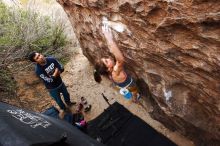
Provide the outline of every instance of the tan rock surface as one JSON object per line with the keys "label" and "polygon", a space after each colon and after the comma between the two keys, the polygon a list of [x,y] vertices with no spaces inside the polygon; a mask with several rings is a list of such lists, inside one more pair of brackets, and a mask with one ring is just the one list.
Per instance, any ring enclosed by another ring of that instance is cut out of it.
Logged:
{"label": "tan rock surface", "polygon": [[[189,137],[198,145],[218,145],[220,142],[220,99],[219,101],[220,92],[220,1],[216,0],[154,0],[150,1],[142,0],[113,0],[109,1],[93,0],[58,0],[68,15],[85,56],[93,63],[104,54],[107,52],[106,45],[100,30],[104,15],[110,22],[111,26],[115,29],[114,34],[116,41],[126,57],[127,68],[134,74],[148,85],[152,96],[147,95],[154,107],[151,116],[160,121],[172,130],[176,130]],[[147,87],[142,86],[142,92],[146,93]]]}

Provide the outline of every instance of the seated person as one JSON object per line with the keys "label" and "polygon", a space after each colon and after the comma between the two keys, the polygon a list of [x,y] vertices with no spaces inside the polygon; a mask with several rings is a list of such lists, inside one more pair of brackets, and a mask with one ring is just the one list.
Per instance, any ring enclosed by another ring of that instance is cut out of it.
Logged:
{"label": "seated person", "polygon": [[131,94],[132,92],[132,101],[135,102],[140,98],[136,84],[132,77],[125,72],[124,67],[124,57],[122,53],[119,49],[113,38],[111,30],[108,26],[109,25],[105,25],[103,26],[102,27],[102,31],[104,35],[107,42],[108,47],[111,53],[114,55],[115,59],[115,60],[110,57],[105,57],[98,61],[95,66],[94,78],[96,82],[100,83],[101,81],[101,76],[99,75],[105,75],[109,77],[117,87],[118,87],[122,90],[119,92],[123,94],[121,91],[126,91],[124,90],[130,91]]}
{"label": "seated person", "polygon": [[43,114],[54,118],[63,120],[73,125],[74,126],[75,126],[82,131],[86,133],[87,124],[85,120],[84,121],[84,116],[80,112],[73,114],[71,112],[65,113],[66,112],[61,112],[54,106],[52,106],[42,113]]}

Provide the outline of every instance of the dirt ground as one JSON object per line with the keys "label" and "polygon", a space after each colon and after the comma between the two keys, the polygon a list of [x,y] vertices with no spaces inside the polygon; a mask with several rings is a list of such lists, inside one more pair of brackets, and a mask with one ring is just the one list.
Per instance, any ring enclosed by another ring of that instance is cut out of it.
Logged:
{"label": "dirt ground", "polygon": [[[93,78],[93,67],[79,49],[73,56],[70,61],[65,67],[65,71],[63,74],[63,79],[68,88],[68,90],[70,93],[72,101],[80,102],[80,97],[85,97],[92,106],[92,110],[84,114],[87,121],[91,120],[98,116],[104,109],[108,107],[108,105],[101,95],[102,92],[107,97],[110,103],[114,103],[116,101],[125,106],[128,110],[142,119],[151,126],[158,131],[167,137],[180,146],[194,146],[193,142],[187,139],[178,133],[177,132],[173,132],[164,127],[162,124],[157,121],[153,120],[150,116],[148,112],[152,109],[151,105],[146,101],[141,100],[139,105],[131,102],[131,101],[126,99],[116,91],[113,87],[111,83],[108,79],[104,78],[100,84],[96,83]],[[77,107],[75,105],[72,110],[73,110]]]}

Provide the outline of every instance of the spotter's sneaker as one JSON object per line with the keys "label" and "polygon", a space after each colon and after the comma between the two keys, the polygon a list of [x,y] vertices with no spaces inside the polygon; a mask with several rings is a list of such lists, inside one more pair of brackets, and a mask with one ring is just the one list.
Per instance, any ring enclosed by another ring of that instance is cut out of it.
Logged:
{"label": "spotter's sneaker", "polygon": [[72,106],[76,104],[76,102],[70,102],[66,103],[68,106]]}

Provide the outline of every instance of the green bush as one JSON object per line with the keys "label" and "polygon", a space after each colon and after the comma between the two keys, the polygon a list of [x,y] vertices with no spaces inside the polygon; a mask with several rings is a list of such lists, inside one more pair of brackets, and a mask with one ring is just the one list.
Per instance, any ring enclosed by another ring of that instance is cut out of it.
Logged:
{"label": "green bush", "polygon": [[16,84],[14,80],[13,81],[13,76],[11,75],[9,70],[1,68],[0,71],[0,81],[1,79],[0,86],[0,96],[2,101],[5,98],[14,98],[16,95],[15,96],[16,92],[15,93]]}
{"label": "green bush", "polygon": [[35,50],[43,52],[46,51],[48,52],[48,49],[57,49],[66,45],[68,41],[67,40],[66,36],[64,33],[64,28],[62,24],[57,24],[52,21],[48,16],[42,16],[32,11],[26,11],[22,9],[18,8],[6,7],[1,1],[0,4],[0,43],[1,51],[3,47],[5,49],[13,47],[15,49],[14,53],[20,53],[22,52],[24,54],[19,54],[19,56],[24,57],[29,52],[32,50]]}

